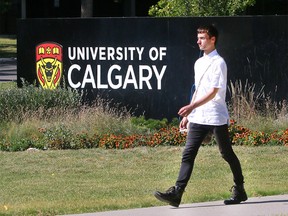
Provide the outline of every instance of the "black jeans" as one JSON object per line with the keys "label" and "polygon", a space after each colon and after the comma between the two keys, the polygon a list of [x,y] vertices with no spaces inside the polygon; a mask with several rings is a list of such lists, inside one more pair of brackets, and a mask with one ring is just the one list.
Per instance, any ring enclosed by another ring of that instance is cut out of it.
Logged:
{"label": "black jeans", "polygon": [[189,180],[191,176],[194,164],[194,161],[197,155],[200,146],[203,141],[208,133],[211,132],[213,133],[216,139],[220,152],[222,156],[228,163],[233,174],[234,181],[236,185],[240,185],[244,183],[244,178],[242,174],[242,171],[240,163],[232,148],[230,137],[229,139],[228,125],[217,126],[203,125],[193,123],[189,123],[189,131],[187,137],[185,148],[183,152],[181,166],[178,178],[175,184],[183,189],[186,187]]}

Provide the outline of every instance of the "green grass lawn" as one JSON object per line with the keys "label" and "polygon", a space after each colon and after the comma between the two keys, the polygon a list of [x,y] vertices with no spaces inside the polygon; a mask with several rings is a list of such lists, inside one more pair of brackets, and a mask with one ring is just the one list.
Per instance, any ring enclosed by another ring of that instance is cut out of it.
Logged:
{"label": "green grass lawn", "polygon": [[[0,188],[0,215],[49,215],[91,212],[165,205],[154,198],[153,193],[156,189],[165,190],[174,183],[177,177],[183,148],[175,147],[159,147],[157,148],[139,148],[123,150],[107,150],[101,149],[79,150],[42,151],[34,152],[0,152],[1,173]],[[234,147],[241,161],[246,183],[246,189],[249,196],[262,196],[288,193],[288,186],[287,182],[288,174],[288,147]],[[221,158],[216,146],[201,148],[195,164],[194,173],[183,197],[183,203],[187,203],[217,200],[221,200],[230,196],[229,188],[233,185],[232,176],[227,163]]]}
{"label": "green grass lawn", "polygon": [[17,53],[17,45],[16,36],[6,35],[0,35],[0,58],[3,58],[16,57]]}

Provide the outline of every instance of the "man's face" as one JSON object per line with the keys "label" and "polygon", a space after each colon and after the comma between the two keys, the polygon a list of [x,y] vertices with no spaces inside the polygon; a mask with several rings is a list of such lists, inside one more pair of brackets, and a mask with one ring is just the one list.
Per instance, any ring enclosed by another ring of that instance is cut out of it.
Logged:
{"label": "man's face", "polygon": [[198,33],[197,38],[197,43],[199,47],[199,49],[209,53],[210,52],[215,49],[215,37],[211,37],[211,39],[207,33]]}

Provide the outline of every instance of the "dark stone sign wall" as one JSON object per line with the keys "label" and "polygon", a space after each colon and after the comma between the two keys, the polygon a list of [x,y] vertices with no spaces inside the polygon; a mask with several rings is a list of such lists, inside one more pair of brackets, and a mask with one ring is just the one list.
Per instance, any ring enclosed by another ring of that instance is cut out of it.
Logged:
{"label": "dark stone sign wall", "polygon": [[265,92],[272,92],[275,99],[280,100],[287,98],[288,94],[288,31],[288,16],[259,16],[255,17],[211,17],[201,18],[197,17],[177,18],[102,18],[80,19],[27,19],[18,21],[18,37],[17,42],[18,50],[18,85],[21,86],[21,78],[32,83],[36,81],[45,88],[52,88],[64,82],[69,86],[86,92],[86,101],[92,100],[98,95],[109,98],[133,110],[136,115],[144,115],[151,118],[177,117],[177,112],[179,108],[189,102],[191,88],[194,74],[193,70],[194,64],[199,55],[196,30],[199,25],[213,23],[218,28],[220,35],[217,47],[218,52],[225,58],[228,68],[228,80],[241,80],[256,84],[256,90],[264,85]]}

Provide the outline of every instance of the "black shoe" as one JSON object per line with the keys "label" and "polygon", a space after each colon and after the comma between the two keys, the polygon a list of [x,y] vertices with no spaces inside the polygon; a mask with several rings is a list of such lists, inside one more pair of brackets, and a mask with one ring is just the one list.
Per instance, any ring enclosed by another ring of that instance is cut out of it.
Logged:
{"label": "black shoe", "polygon": [[179,205],[181,201],[182,195],[184,191],[184,190],[177,186],[171,186],[167,191],[163,193],[158,191],[155,192],[154,195],[158,200],[165,202],[172,206],[177,207],[179,207]]}
{"label": "black shoe", "polygon": [[243,185],[237,186],[238,185],[234,185],[234,187],[233,185],[230,191],[232,190],[232,194],[230,199],[224,201],[224,204],[227,205],[238,204],[242,202],[242,201],[246,201],[248,199]]}

